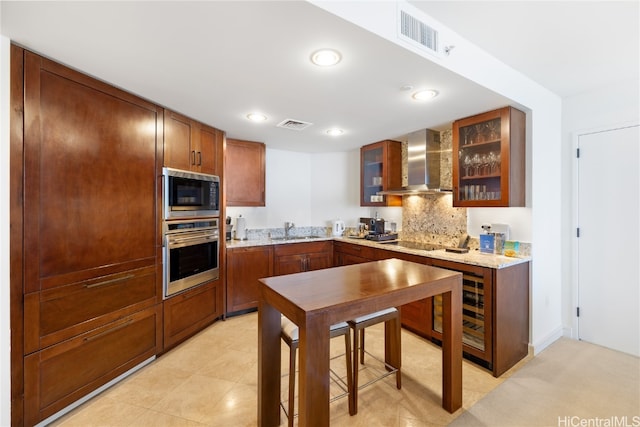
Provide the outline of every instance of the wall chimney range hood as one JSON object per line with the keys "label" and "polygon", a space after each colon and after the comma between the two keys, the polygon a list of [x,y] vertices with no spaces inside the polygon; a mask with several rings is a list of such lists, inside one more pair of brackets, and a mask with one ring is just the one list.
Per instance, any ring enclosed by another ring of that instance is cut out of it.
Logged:
{"label": "wall chimney range hood", "polygon": [[407,134],[407,185],[397,189],[390,189],[376,193],[382,195],[398,195],[427,194],[448,193],[452,191],[450,188],[443,188],[441,185],[441,148],[440,133],[431,129],[426,129]]}

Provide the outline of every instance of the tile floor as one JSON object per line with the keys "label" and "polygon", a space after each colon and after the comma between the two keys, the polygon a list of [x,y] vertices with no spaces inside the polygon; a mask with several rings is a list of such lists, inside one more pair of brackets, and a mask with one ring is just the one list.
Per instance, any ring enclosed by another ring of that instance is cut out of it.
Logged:
{"label": "tile floor", "polygon": [[[116,385],[97,396],[53,423],[57,427],[120,426],[257,426],[257,313],[251,313],[219,321]],[[446,425],[505,380],[509,373],[497,379],[485,370],[464,360],[463,370],[463,408],[451,415],[441,407],[441,349],[403,329],[402,344],[403,373],[402,390],[395,387],[395,376],[389,376],[361,390],[357,415],[349,417],[346,397],[330,404],[332,426],[423,426]],[[380,357],[383,353],[383,326],[377,325],[366,330],[367,350]],[[282,400],[286,400],[288,363],[288,347],[283,344],[282,357]],[[365,383],[367,375],[375,374],[382,365],[370,357],[361,373],[361,384]],[[337,357],[330,366],[340,375],[345,373],[345,358]],[[332,354],[337,355],[344,351],[344,340],[339,337],[332,340]],[[282,424],[286,426],[286,417],[282,411]]]}

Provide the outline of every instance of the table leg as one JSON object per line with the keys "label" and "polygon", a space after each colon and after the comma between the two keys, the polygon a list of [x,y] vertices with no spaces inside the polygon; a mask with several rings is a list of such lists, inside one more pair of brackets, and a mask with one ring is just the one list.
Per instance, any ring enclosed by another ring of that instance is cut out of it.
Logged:
{"label": "table leg", "polygon": [[461,277],[456,278],[451,291],[443,293],[443,338],[442,347],[443,381],[442,391],[443,397],[443,408],[452,413],[461,408],[462,404],[462,289],[462,282]]}
{"label": "table leg", "polygon": [[280,405],[281,365],[280,321],[281,317],[280,312],[268,304],[261,301],[259,306],[258,319],[258,426],[263,427],[280,426]]}
{"label": "table leg", "polygon": [[326,314],[321,313],[316,315],[307,317],[305,325],[299,325],[300,336],[299,355],[300,365],[299,380],[299,397],[298,402],[299,426],[329,426],[329,360],[330,350],[329,325]]}
{"label": "table leg", "polygon": [[385,360],[386,364],[395,368],[398,369],[396,376],[396,385],[399,390],[401,387],[401,331],[400,318],[399,317],[385,321],[384,327],[385,333]]}

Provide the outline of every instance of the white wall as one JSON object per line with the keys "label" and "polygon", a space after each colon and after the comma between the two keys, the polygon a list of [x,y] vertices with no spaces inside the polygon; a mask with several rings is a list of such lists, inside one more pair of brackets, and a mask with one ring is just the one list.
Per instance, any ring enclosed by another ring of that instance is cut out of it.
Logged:
{"label": "white wall", "polygon": [[577,299],[576,290],[577,283],[573,273],[575,265],[574,248],[576,241],[574,230],[574,222],[575,214],[573,204],[574,196],[573,189],[575,170],[575,139],[578,135],[587,131],[610,129],[629,124],[640,124],[640,84],[638,80],[622,82],[563,100],[562,153],[563,170],[561,187],[562,191],[562,230],[560,242],[564,260],[562,271],[562,297],[563,301],[562,310],[562,316],[565,335],[575,338],[575,308]]}
{"label": "white wall", "polygon": [[344,220],[347,227],[355,227],[360,217],[373,216],[376,212],[387,221],[396,221],[399,227],[402,221],[402,209],[398,207],[392,208],[364,208],[359,205],[360,189],[360,150],[344,152],[313,154],[277,150],[266,148],[266,207],[227,207],[227,215],[235,218],[241,214],[245,217],[248,229],[275,228],[282,228],[285,221],[292,221],[298,226],[331,226],[331,221],[335,219]]}
{"label": "white wall", "polygon": [[0,298],[0,425],[9,426],[11,421],[10,362],[10,297],[9,288],[10,280],[9,227],[9,208],[10,204],[9,194],[10,190],[9,181],[9,111],[10,65],[10,39],[0,35],[0,237]]}

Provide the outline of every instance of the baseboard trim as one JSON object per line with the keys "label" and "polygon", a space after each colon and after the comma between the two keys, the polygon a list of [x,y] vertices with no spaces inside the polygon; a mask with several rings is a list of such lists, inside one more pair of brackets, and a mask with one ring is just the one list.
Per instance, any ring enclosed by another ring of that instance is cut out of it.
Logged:
{"label": "baseboard trim", "polygon": [[549,334],[536,342],[531,344],[534,356],[538,354],[554,342],[563,336],[563,327],[558,327]]}

